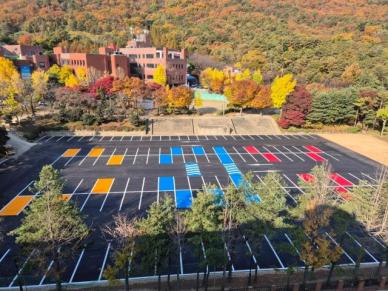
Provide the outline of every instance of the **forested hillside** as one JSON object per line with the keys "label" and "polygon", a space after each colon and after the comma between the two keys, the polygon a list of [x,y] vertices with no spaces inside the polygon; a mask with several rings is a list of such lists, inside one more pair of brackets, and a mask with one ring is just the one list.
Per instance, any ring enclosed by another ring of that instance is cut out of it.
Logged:
{"label": "forested hillside", "polygon": [[337,0],[285,0],[281,1],[259,0],[130,0],[2,0],[0,4],[0,41],[8,43],[20,42],[41,44],[48,50],[59,43],[69,46],[76,51],[95,51],[98,46],[113,42],[123,46],[136,30],[149,26],[155,46],[187,47],[190,53],[208,54],[224,64],[235,64],[240,62],[246,67],[253,69],[258,65],[265,73],[289,72],[294,74],[299,81],[308,83],[319,82],[336,86],[346,82],[351,83],[353,77],[357,76],[358,82],[362,85],[373,87],[387,87],[388,65],[387,32],[388,6],[386,0],[353,0],[349,1]]}

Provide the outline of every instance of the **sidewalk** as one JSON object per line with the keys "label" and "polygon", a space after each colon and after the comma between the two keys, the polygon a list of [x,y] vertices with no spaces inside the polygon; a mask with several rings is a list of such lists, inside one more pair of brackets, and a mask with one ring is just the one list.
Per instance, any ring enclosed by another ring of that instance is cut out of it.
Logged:
{"label": "sidewalk", "polygon": [[317,134],[320,136],[328,140],[338,144],[362,155],[380,163],[388,167],[388,143],[373,136],[365,134],[332,134]]}

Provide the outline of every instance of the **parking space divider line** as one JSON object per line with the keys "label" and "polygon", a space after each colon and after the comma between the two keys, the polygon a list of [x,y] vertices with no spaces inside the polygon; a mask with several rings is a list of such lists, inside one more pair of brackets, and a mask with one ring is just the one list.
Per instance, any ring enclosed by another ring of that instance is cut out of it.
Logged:
{"label": "parking space divider line", "polygon": [[364,250],[376,263],[380,263],[379,262],[366,248],[351,235],[350,236],[349,232],[346,231],[346,233],[360,248],[364,249]]}
{"label": "parking space divider line", "polygon": [[306,161],[295,153],[293,152],[285,146],[281,146],[291,154],[295,156],[301,160],[301,161],[305,162]]}
{"label": "parking space divider line", "polygon": [[40,286],[43,285],[44,282],[47,276],[47,275],[51,268],[54,262],[54,260],[51,260],[51,261],[45,273],[42,277],[42,278],[39,283]]}
{"label": "parking space divider line", "polygon": [[136,151],[134,159],[132,165],[134,165],[135,164],[139,149],[139,146]]}
{"label": "parking space divider line", "polygon": [[121,211],[123,204],[127,191],[129,183],[131,178],[129,177],[128,177],[124,191],[123,196],[120,203],[119,210],[120,211]]}
{"label": "parking space divider line", "polygon": [[297,184],[290,179],[287,175],[283,173],[283,175],[291,184],[292,185],[298,190],[302,193],[305,193]]}
{"label": "parking space divider line", "polygon": [[35,250],[33,250],[29,255],[22,265],[20,269],[18,270],[17,274],[16,274],[11,282],[8,287],[10,288],[15,282],[19,276],[22,272],[28,262],[32,256],[35,252]]}
{"label": "parking space divider line", "polygon": [[11,248],[8,248],[6,252],[2,255],[0,259],[0,263],[1,263],[11,250]]}
{"label": "parking space divider line", "polygon": [[143,177],[141,192],[139,201],[138,210],[142,209],[141,208],[142,199],[144,190],[145,181],[145,177]]}
{"label": "parking space divider line", "polygon": [[193,194],[190,180],[189,176],[186,176],[188,183],[189,189],[191,194],[192,202],[194,198],[193,199]]}
{"label": "parking space divider line", "polygon": [[273,148],[280,154],[282,155],[287,159],[292,162],[294,162],[294,160],[289,157],[283,152],[279,150],[276,146],[270,146]]}
{"label": "parking space divider line", "polygon": [[102,210],[110,193],[110,191],[114,183],[115,179],[114,177],[112,181],[112,182],[108,191],[105,195],[104,199],[101,206],[99,210],[99,212],[102,212]]}
{"label": "parking space divider line", "polygon": [[275,250],[267,236],[264,233],[264,237],[270,247],[274,254],[280,264],[283,270],[284,268],[285,270],[285,267],[283,263]]}
{"label": "parking space divider line", "polygon": [[[298,255],[299,259],[301,256],[299,250],[297,249],[295,245],[287,234],[288,233],[284,233],[284,237],[285,236],[287,240],[290,244],[295,250]],[[303,261],[302,258],[301,260]]]}
{"label": "parking space divider line", "polygon": [[244,162],[246,163],[246,161],[241,154],[241,152],[240,154],[234,146],[233,147],[233,148],[235,151]]}
{"label": "parking space divider line", "polygon": [[69,282],[70,283],[72,283],[73,280],[79,265],[85,251],[85,249],[84,247],[78,259],[75,267],[72,274],[70,279]]}
{"label": "parking space divider line", "polygon": [[338,244],[335,240],[336,239],[332,238],[328,232],[325,232],[326,234],[333,243],[337,246],[339,246],[347,258],[354,264],[356,264],[355,262],[350,256],[343,248],[343,247]]}
{"label": "parking space divider line", "polygon": [[111,242],[109,242],[106,250],[103,262],[101,268],[98,279],[98,281],[101,281],[102,276],[104,271],[106,262],[107,260],[111,245]]}

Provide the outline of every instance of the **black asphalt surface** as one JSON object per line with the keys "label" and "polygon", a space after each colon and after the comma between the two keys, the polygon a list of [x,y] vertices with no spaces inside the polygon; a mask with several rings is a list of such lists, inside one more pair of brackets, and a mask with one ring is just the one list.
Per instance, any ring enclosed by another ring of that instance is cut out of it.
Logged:
{"label": "black asphalt surface", "polygon": [[[280,171],[287,185],[284,189],[289,203],[295,203],[294,197],[301,192],[297,186],[298,174],[309,172],[315,165],[321,163],[308,156],[309,149],[305,146],[313,146],[321,151],[317,154],[329,162],[334,172],[354,184],[358,184],[360,180],[367,180],[373,184],[375,175],[380,165],[368,159],[314,135],[276,135],[247,136],[165,136],[83,137],[58,136],[41,138],[37,144],[17,160],[11,160],[0,165],[0,209],[18,195],[30,195],[27,185],[36,179],[42,166],[51,163],[60,170],[65,182],[65,194],[72,194],[71,201],[77,204],[87,217],[87,222],[94,230],[86,246],[67,263],[64,281],[68,283],[104,280],[102,272],[112,260],[112,245],[101,236],[100,227],[112,220],[112,216],[122,211],[132,216],[144,215],[149,205],[164,195],[174,196],[174,190],[191,189],[194,196],[204,183],[213,184],[220,188],[225,188],[231,179],[213,147],[223,147],[242,173],[253,172],[258,180],[269,171]],[[269,236],[263,237],[262,241],[252,244],[239,237],[232,259],[234,271],[249,269],[251,253],[260,269],[283,268],[304,265],[296,255],[284,250],[292,247],[292,237],[285,231]],[[340,264],[353,264],[359,255],[363,253],[362,263],[376,263],[383,258],[383,246],[380,242],[359,231],[354,230],[348,234],[341,246],[345,252],[341,259]],[[17,285],[17,273],[29,256],[22,257],[17,267],[13,261],[20,253],[12,238],[6,237],[0,247],[0,286],[5,288]],[[182,274],[197,272],[198,267],[198,255],[183,242],[181,256],[173,259],[173,263]],[[23,270],[22,280],[30,285],[50,284],[52,280],[43,273],[32,270]],[[108,194],[95,194],[91,191],[98,178],[114,178],[112,186]],[[16,216],[4,216],[3,228],[7,232],[18,226],[23,213]],[[183,154],[172,155],[172,164],[160,164],[161,155],[165,154],[169,155],[172,147],[182,147]],[[174,189],[167,191],[160,191],[159,179],[166,176],[174,178]],[[192,163],[198,164],[201,176],[188,176],[184,165]],[[125,155],[122,164],[118,166],[108,166],[107,161],[113,155]],[[105,148],[103,154],[97,158],[86,156],[93,147]],[[81,149],[75,157],[60,157],[68,149]],[[269,162],[261,153],[270,153],[281,161]],[[196,146],[202,146],[206,154],[194,154],[192,148]],[[154,275],[138,272],[135,261],[132,268],[137,276]],[[260,152],[252,154],[252,146]]]}

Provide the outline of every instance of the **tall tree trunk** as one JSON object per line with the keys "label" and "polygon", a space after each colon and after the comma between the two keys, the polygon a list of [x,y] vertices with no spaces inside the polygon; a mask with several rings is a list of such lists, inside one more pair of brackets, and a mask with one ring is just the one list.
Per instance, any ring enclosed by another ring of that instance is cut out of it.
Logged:
{"label": "tall tree trunk", "polygon": [[331,278],[335,267],[335,262],[332,262],[330,268],[326,283],[326,286],[329,288],[331,282]]}
{"label": "tall tree trunk", "polygon": [[384,120],[383,123],[380,135],[383,136],[383,135],[385,128],[387,120]]}
{"label": "tall tree trunk", "polygon": [[55,273],[56,290],[58,291],[62,290],[61,277],[60,263],[57,252],[54,257]]}
{"label": "tall tree trunk", "polygon": [[354,128],[357,124],[359,115],[359,108],[358,110],[357,108],[356,115],[354,123]]}
{"label": "tall tree trunk", "polygon": [[309,267],[307,266],[309,265],[305,265],[305,268],[303,278],[302,286],[302,290],[306,290],[306,284],[308,272]]}
{"label": "tall tree trunk", "polygon": [[126,260],[125,267],[125,272],[124,270],[125,278],[125,290],[128,291],[129,291],[129,260]]}

